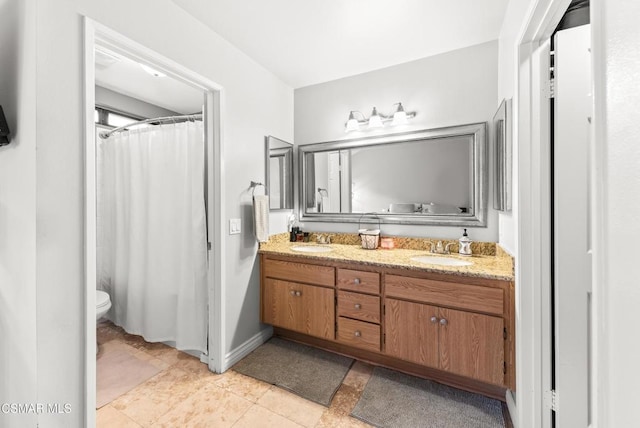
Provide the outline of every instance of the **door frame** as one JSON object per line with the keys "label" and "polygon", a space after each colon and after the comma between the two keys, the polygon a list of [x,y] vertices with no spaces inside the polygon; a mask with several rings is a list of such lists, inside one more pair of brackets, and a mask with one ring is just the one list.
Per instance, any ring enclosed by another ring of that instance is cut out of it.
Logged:
{"label": "door frame", "polygon": [[550,162],[549,71],[549,52],[550,38],[572,0],[541,0],[534,5],[527,15],[517,41],[516,93],[514,97],[514,132],[517,136],[518,185],[517,214],[516,218],[518,258],[516,262],[516,331],[516,394],[508,392],[506,397],[510,412],[514,417],[516,426],[551,428],[551,412],[546,391],[551,390],[551,346],[553,338],[551,327],[551,273],[550,254],[551,250],[550,183],[551,166]]}
{"label": "door frame", "polygon": [[85,426],[96,426],[96,363],[95,292],[97,284],[96,248],[97,241],[96,220],[96,155],[94,121],[95,95],[95,60],[94,49],[96,45],[105,46],[125,56],[158,69],[170,76],[203,91],[206,168],[206,182],[207,222],[209,250],[208,255],[209,259],[207,280],[208,294],[208,368],[215,372],[222,372],[224,357],[224,286],[224,267],[222,261],[224,250],[222,205],[224,184],[223,179],[223,125],[225,114],[224,91],[222,86],[174,61],[140,44],[89,18],[84,16],[84,129],[85,133],[84,150],[84,232],[85,326],[84,384],[85,402]]}

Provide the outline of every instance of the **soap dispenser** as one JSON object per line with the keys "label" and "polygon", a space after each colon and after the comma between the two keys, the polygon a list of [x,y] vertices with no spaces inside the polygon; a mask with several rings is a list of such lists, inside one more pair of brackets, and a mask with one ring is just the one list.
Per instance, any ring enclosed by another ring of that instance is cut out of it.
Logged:
{"label": "soap dispenser", "polygon": [[472,254],[471,244],[472,242],[468,236],[467,231],[467,229],[464,229],[464,232],[462,236],[459,240],[459,254],[462,255],[467,256],[471,256]]}

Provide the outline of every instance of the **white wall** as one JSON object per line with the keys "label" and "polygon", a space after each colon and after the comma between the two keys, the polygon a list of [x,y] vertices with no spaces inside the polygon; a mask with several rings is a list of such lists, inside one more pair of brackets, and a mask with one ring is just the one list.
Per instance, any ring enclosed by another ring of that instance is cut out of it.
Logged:
{"label": "white wall", "polygon": [[[37,403],[36,316],[36,196],[35,153],[36,147],[34,122],[35,118],[35,1],[0,0],[0,100],[12,134],[11,144],[0,149],[0,404],[27,403]],[[16,428],[36,425],[36,414],[17,414],[0,410],[0,427]]]}
{"label": "white wall", "polygon": [[[500,34],[499,41],[498,96],[499,100],[512,98],[516,97],[516,79],[519,67],[518,58],[518,45],[522,30],[525,24],[524,20],[532,6],[533,0],[511,0],[508,4]],[[512,175],[513,198],[512,203],[512,212],[499,212],[499,244],[516,257],[517,254],[517,216],[519,195],[517,191],[519,182],[518,177],[518,166],[517,121],[513,119],[512,124],[513,154]],[[517,102],[512,102],[512,117],[515,119],[517,114]]]}
{"label": "white wall", "polygon": [[[368,116],[375,105],[382,114],[389,114],[393,103],[402,102],[407,111],[416,111],[417,115],[408,126],[391,132],[433,128],[488,121],[492,118],[498,106],[497,90],[498,84],[498,41],[482,44],[346,78],[295,90],[295,144],[299,145],[344,139],[376,134],[367,132],[345,133],[344,126],[350,110],[359,110]],[[461,236],[461,227],[385,225],[382,231],[387,234],[456,239]],[[469,231],[472,239],[484,241],[498,241],[498,215],[492,208],[491,185],[489,189],[487,228],[473,228]],[[304,227],[309,230],[344,232],[355,232],[357,224],[307,222]]]}
{"label": "white wall", "polygon": [[[28,28],[37,33],[32,45],[18,47],[21,54],[33,55],[37,46],[37,75],[34,67],[14,72],[1,86],[10,99],[6,104],[19,143],[0,152],[0,232],[2,236],[0,271],[2,286],[2,388],[8,378],[12,396],[31,401],[36,389],[38,403],[71,403],[71,412],[67,414],[43,414],[38,417],[41,427],[79,427],[83,425],[84,397],[83,389],[84,333],[83,312],[85,285],[83,281],[83,177],[82,14],[87,16],[224,86],[223,148],[224,158],[224,218],[243,217],[244,234],[224,237],[226,249],[223,261],[226,278],[226,341],[224,345],[227,352],[259,332],[259,271],[256,258],[257,244],[251,233],[248,188],[251,180],[264,181],[264,135],[277,135],[287,140],[293,140],[293,91],[275,77],[170,1],[93,1],[38,1],[36,9],[26,1]],[[6,71],[5,55],[17,56],[11,37],[2,37],[2,77]],[[9,21],[21,2],[4,0],[2,22]],[[25,426],[14,418],[7,425]],[[16,120],[16,107],[21,116]],[[17,86],[18,94],[10,92]]]}
{"label": "white wall", "polygon": [[152,118],[178,115],[179,113],[169,110],[123,94],[97,85],[95,87],[95,101],[97,106],[109,108],[125,113],[129,113],[135,115],[146,118]]}

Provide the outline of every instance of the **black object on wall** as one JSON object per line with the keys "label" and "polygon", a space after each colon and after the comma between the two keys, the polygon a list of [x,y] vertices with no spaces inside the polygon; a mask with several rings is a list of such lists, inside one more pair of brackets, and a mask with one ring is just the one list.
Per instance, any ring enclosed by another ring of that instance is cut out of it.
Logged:
{"label": "black object on wall", "polygon": [[0,147],[6,145],[10,144],[10,132],[8,124],[2,108],[2,106],[0,106]]}

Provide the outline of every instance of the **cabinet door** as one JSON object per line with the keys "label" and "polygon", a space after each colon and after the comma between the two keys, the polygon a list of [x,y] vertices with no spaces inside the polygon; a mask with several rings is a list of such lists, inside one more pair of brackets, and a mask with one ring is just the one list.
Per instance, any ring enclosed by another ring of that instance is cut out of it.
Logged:
{"label": "cabinet door", "polygon": [[307,285],[267,278],[263,292],[263,322],[276,326],[314,336],[330,339],[335,339],[335,310],[334,289]]}
{"label": "cabinet door", "polygon": [[502,385],[504,381],[504,345],[503,330],[504,326],[502,318],[449,309],[439,308],[440,369],[494,384]]}
{"label": "cabinet door", "polygon": [[392,299],[385,299],[385,315],[386,353],[394,357],[424,365],[437,368],[439,360],[438,355],[438,307]]}

